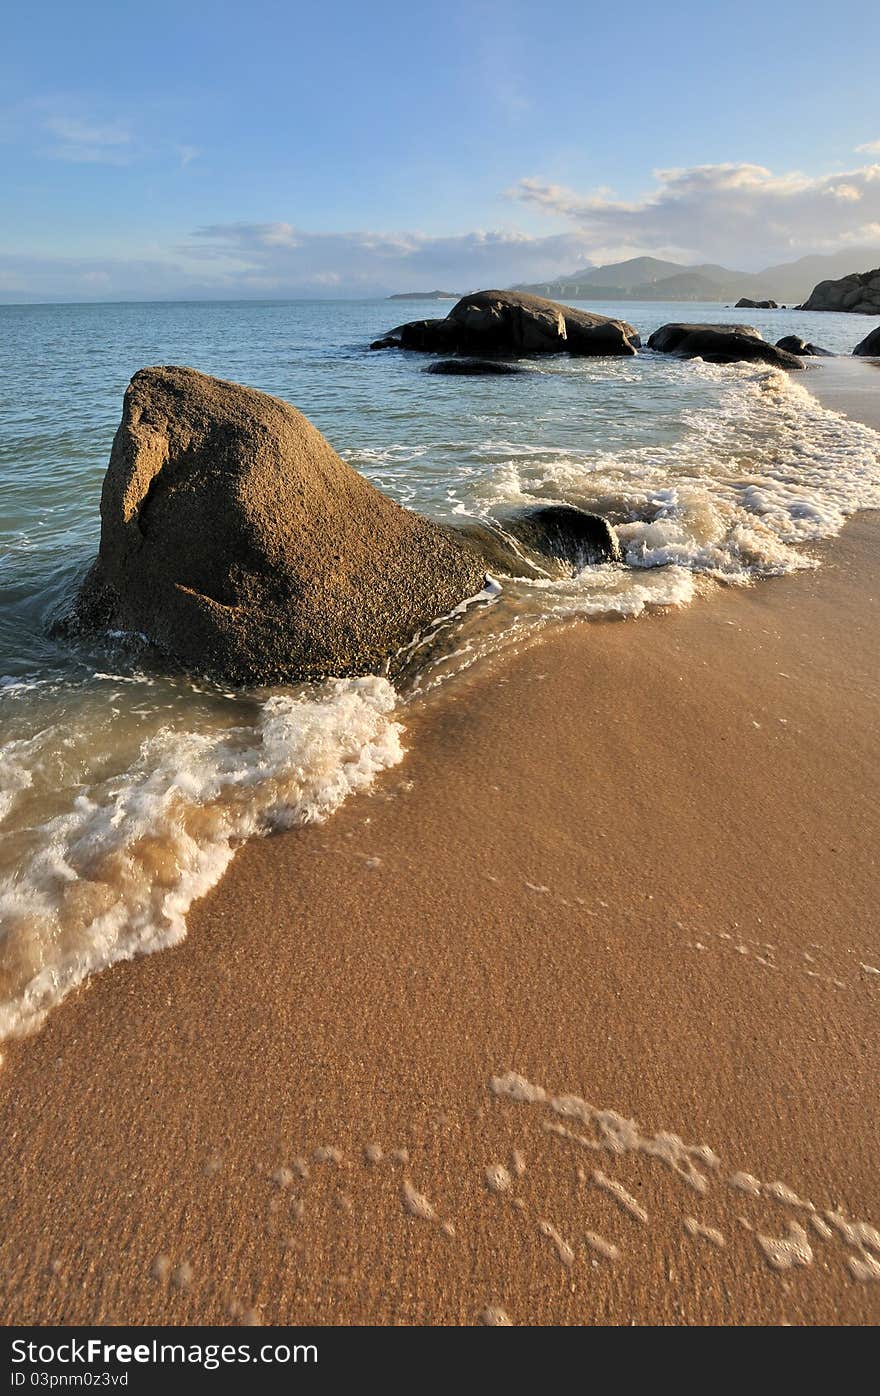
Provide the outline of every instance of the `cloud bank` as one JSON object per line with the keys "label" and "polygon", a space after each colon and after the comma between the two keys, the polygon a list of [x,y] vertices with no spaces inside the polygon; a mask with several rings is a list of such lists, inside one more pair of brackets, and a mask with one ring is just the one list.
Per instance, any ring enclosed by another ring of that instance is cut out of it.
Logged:
{"label": "cloud bank", "polygon": [[[523,178],[510,193],[512,208],[521,203],[548,216],[552,223],[546,234],[528,234],[513,228],[440,236],[423,232],[307,231],[290,222],[220,222],[198,228],[186,239],[146,258],[34,258],[24,254],[0,256],[0,298],[10,300],[220,297],[373,296],[390,292],[438,288],[461,292],[483,286],[547,280],[587,265],[648,253],[686,262],[710,261],[748,270],[811,253],[880,245],[880,163],[869,163],[819,176],[773,172],[759,165],[727,163],[658,171],[650,191],[632,200],[617,199],[607,189],[585,194],[536,178]],[[126,163],[132,147],[126,128],[63,120],[53,124],[54,158],[83,162]],[[201,154],[193,146],[179,146],[176,158],[184,166]],[[864,154],[880,153],[880,141],[859,147]]]}
{"label": "cloud bank", "polygon": [[[759,165],[727,163],[657,171],[655,188],[634,201],[614,200],[604,190],[587,196],[539,179],[522,179],[510,195],[580,229],[591,244],[658,253],[685,261],[716,261],[740,267],[745,259],[752,268],[814,252],[826,252],[880,241],[880,164],[870,164],[813,178],[796,172],[776,174]],[[879,142],[859,148],[868,154],[880,149]]]}

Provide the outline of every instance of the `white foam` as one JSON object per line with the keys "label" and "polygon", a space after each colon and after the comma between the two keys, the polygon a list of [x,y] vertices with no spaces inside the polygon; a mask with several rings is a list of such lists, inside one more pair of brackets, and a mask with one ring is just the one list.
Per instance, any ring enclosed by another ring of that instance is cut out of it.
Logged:
{"label": "white foam", "polygon": [[812,1264],[813,1254],[806,1231],[803,1226],[791,1220],[788,1224],[788,1237],[779,1238],[758,1234],[757,1240],[768,1263],[773,1269],[782,1271],[797,1267],[803,1267]]}
{"label": "white foam", "polygon": [[593,1180],[598,1186],[612,1195],[624,1211],[634,1219],[644,1224],[648,1222],[648,1214],[638,1201],[632,1196],[622,1184],[606,1175],[600,1170],[593,1170]]}
{"label": "white foam", "polygon": [[722,1232],[718,1229],[706,1224],[700,1223],[697,1219],[690,1216],[685,1216],[683,1224],[690,1237],[704,1239],[717,1248],[722,1249],[726,1247],[726,1240]]}
{"label": "white foam", "polygon": [[671,569],[673,576],[657,584],[657,595],[627,596],[640,582],[631,572],[623,574],[629,585],[613,585],[605,574],[619,569],[586,567],[575,583],[543,580],[529,584],[557,592],[568,609],[636,614],[647,604],[682,605],[692,598],[693,588],[680,573],[701,574],[737,584],[815,565],[803,546],[837,534],[854,511],[880,506],[880,436],[870,428],[825,408],[788,374],[758,366],[718,367],[700,363],[688,367],[705,380],[711,404],[679,413],[673,439],[618,450],[598,449],[581,453],[496,443],[497,460],[470,485],[469,511],[486,516],[513,507],[557,503],[574,505],[613,519],[630,569]]}
{"label": "white foam", "polygon": [[402,760],[401,726],[393,717],[397,694],[386,679],[334,680],[301,694],[275,694],[258,706],[253,724],[192,730],[164,726],[144,740],[134,764],[119,775],[71,791],[68,807],[44,823],[27,859],[0,883],[0,923],[3,927],[3,977],[0,981],[0,1038],[34,1029],[53,1006],[88,976],[120,960],[176,944],[184,935],[188,907],[217,882],[243,839],[266,830],[325,819],[353,792],[367,788],[378,773]]}
{"label": "white foam", "polygon": [[544,1218],[538,1221],[538,1229],[552,1244],[561,1263],[567,1268],[571,1268],[575,1260],[574,1250],[552,1223]]}

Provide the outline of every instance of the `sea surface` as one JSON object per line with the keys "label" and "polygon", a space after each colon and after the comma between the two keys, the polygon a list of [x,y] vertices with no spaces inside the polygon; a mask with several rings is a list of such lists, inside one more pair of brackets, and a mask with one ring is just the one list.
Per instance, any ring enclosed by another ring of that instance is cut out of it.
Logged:
{"label": "sea surface", "polygon": [[[699,592],[815,565],[810,546],[837,533],[854,510],[880,506],[880,436],[820,406],[808,391],[810,373],[789,375],[761,366],[718,367],[642,352],[637,358],[529,360],[527,376],[470,379],[425,376],[423,355],[367,351],[368,343],[401,319],[446,314],[446,303],[365,301],[89,305],[0,307],[0,1038],[32,1029],[71,988],[114,961],[174,944],[185,934],[187,908],[219,879],[241,840],[269,829],[326,818],[348,796],[403,759],[407,704],[525,632],[559,616],[625,615],[687,604]],[[353,466],[402,503],[448,521],[495,520],[530,502],[564,502],[602,513],[613,521],[625,550],[625,565],[588,566],[572,576],[506,580],[417,646],[396,688],[385,676],[241,693],[167,674],[133,637],[109,636],[90,646],[50,639],[51,622],[64,612],[97,548],[101,485],[127,381],[143,365],[180,363],[278,395],[303,410]],[[667,320],[748,321],[772,341],[792,332],[847,354],[871,326],[862,316],[792,312],[734,312],[715,305],[601,304],[589,308],[630,320],[644,336]]]}

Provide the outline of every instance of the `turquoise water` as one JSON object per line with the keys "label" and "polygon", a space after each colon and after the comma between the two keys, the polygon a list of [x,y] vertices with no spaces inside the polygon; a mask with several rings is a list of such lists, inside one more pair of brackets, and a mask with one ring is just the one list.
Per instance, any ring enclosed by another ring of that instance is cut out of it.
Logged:
{"label": "turquoise water", "polygon": [[[0,424],[0,1035],[30,1026],[73,985],[113,959],[172,943],[184,933],[186,907],[221,875],[238,841],[270,825],[323,817],[384,767],[401,760],[407,702],[527,627],[559,615],[636,614],[651,606],[684,605],[700,590],[812,565],[810,543],[836,533],[854,509],[880,504],[877,436],[821,408],[804,388],[810,373],[790,376],[760,367],[721,368],[644,353],[634,359],[531,361],[528,376],[449,380],[425,375],[422,356],[366,350],[369,342],[400,319],[445,313],[433,303],[305,302],[0,307],[3,394]],[[402,693],[382,679],[241,695],[163,675],[149,655],[111,641],[86,648],[48,639],[49,624],[65,607],[97,547],[100,488],[127,381],[139,367],[178,362],[285,397],[306,413],[353,465],[402,502],[446,520],[494,516],[534,500],[569,502],[607,514],[620,530],[627,566],[587,568],[577,577],[502,584],[501,596],[467,614],[437,647],[426,646]],[[871,326],[860,316],[730,311],[711,305],[603,304],[595,309],[629,319],[643,335],[672,319],[750,322],[772,340],[792,332],[847,353]]]}

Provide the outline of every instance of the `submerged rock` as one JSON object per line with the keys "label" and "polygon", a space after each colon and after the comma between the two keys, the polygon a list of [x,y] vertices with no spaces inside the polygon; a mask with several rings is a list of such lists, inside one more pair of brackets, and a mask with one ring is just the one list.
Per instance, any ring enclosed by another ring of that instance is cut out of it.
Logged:
{"label": "submerged rock", "polygon": [[648,348],[660,352],[669,353],[685,358],[701,358],[707,362],[725,364],[743,361],[764,363],[792,370],[804,367],[796,356],[766,342],[754,327],[741,325],[671,323],[661,327],[649,337]]}
{"label": "submerged rock", "polygon": [[181,665],[234,682],[272,682],[297,678],[374,672],[418,631],[483,587],[485,563],[458,534],[392,502],[342,460],[316,428],[295,407],[262,393],[181,367],[153,367],[137,372],[128,388],[102,491],[100,551],[78,598],[73,624],[83,629],[138,631]]}
{"label": "submerged rock", "polygon": [[445,318],[415,321],[400,326],[372,344],[371,348],[399,347],[427,352],[462,353],[569,353],[581,355],[634,355],[640,343],[637,331],[627,322],[569,307],[534,295],[511,291],[489,290],[474,293],[460,299]]}
{"label": "submerged rock", "polygon": [[872,357],[880,357],[880,325],[873,330],[853,349],[853,355]]}
{"label": "submerged rock", "polygon": [[505,520],[505,529],[519,542],[538,554],[572,564],[578,570],[585,566],[601,562],[620,560],[621,552],[616,533],[610,523],[601,516],[568,505],[545,505],[526,509],[513,518]]}
{"label": "submerged rock", "polygon": [[446,359],[428,365],[423,372],[444,376],[505,376],[522,374],[526,371],[519,366],[498,360],[466,359]]}
{"label": "submerged rock", "polygon": [[833,356],[832,352],[810,342],[806,342],[797,335],[787,335],[775,343],[777,348],[800,357]]}
{"label": "submerged rock", "polygon": [[826,280],[819,283],[799,309],[813,311],[840,311],[880,316],[880,267],[864,273],[854,273],[836,280]]}
{"label": "submerged rock", "polygon": [[622,554],[615,530],[605,518],[568,505],[534,505],[487,524],[468,523],[462,531],[491,570],[509,575],[531,577],[546,575],[548,570],[560,576],[573,575],[589,565],[621,561]]}

